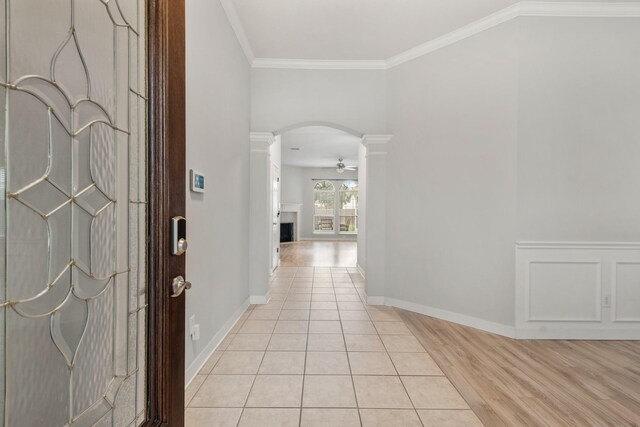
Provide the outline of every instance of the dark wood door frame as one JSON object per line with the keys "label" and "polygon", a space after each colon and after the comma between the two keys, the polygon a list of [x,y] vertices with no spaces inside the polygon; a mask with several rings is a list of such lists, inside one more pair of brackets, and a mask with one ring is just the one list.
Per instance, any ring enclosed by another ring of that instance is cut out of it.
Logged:
{"label": "dark wood door frame", "polygon": [[185,0],[148,0],[148,112],[149,134],[148,171],[149,181],[148,192],[147,261],[148,293],[147,389],[148,412],[146,426],[162,426],[179,427],[184,425],[184,395],[185,373],[184,361],[185,295],[171,299],[170,284],[174,276],[185,275],[185,255],[175,256],[170,254],[170,218],[177,215],[185,216],[186,171],[185,163]]}

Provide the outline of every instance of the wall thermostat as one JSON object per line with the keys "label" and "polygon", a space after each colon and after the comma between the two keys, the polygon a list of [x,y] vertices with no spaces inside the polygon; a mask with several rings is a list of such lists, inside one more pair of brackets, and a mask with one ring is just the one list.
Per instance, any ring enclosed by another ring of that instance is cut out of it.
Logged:
{"label": "wall thermostat", "polygon": [[204,174],[198,172],[192,169],[190,171],[190,191],[204,193],[205,189],[205,178]]}

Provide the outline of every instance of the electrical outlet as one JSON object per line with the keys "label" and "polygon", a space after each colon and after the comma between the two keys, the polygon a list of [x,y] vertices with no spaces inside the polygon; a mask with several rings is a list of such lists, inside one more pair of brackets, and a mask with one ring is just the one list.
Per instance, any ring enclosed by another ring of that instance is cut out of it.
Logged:
{"label": "electrical outlet", "polygon": [[195,324],[191,333],[191,337],[192,341],[198,341],[200,338],[200,329],[198,324]]}
{"label": "electrical outlet", "polygon": [[189,333],[192,340],[192,341],[196,341],[199,340],[200,336],[200,331],[198,323],[197,325],[195,315],[192,315],[189,319]]}
{"label": "electrical outlet", "polygon": [[611,304],[611,298],[610,294],[604,294],[602,300],[602,306],[605,308],[609,308]]}

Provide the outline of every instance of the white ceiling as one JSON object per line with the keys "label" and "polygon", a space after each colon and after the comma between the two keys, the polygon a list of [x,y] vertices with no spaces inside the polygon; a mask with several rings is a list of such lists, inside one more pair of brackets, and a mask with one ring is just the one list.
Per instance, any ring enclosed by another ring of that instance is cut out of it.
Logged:
{"label": "white ceiling", "polygon": [[256,58],[340,60],[383,60],[443,35],[516,3],[516,0],[268,0],[232,0],[239,19]]}
{"label": "white ceiling", "polygon": [[[335,167],[339,157],[343,157],[346,166],[357,166],[360,138],[339,130],[320,126],[309,126],[284,133],[281,137],[282,145],[282,164],[301,167]],[[292,148],[300,148],[299,152],[290,149]]]}

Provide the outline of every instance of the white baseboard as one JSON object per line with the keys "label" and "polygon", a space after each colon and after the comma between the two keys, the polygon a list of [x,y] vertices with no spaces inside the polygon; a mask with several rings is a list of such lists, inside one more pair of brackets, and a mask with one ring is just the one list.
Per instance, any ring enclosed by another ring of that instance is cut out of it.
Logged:
{"label": "white baseboard", "polygon": [[559,328],[551,329],[547,327],[542,329],[520,328],[516,328],[516,339],[551,339],[574,340],[640,340],[640,330],[636,329],[591,329],[583,328],[579,329],[573,328]]}
{"label": "white baseboard", "polygon": [[358,263],[356,267],[358,271],[362,276],[362,277],[366,279],[365,272],[365,271]]}
{"label": "white baseboard", "polygon": [[385,305],[386,300],[385,297],[379,296],[369,296],[365,294],[366,298],[366,301],[368,305]]}
{"label": "white baseboard", "polygon": [[246,311],[250,303],[250,299],[246,299],[242,304],[233,314],[214,336],[206,346],[188,367],[187,367],[185,375],[185,388],[188,386],[202,368],[209,358],[215,351],[219,345],[233,328],[240,318]]}
{"label": "white baseboard", "polygon": [[340,242],[342,241],[355,242],[357,241],[357,237],[336,237],[335,235],[331,235],[331,237],[305,237],[298,239],[298,241],[333,241]]}
{"label": "white baseboard", "polygon": [[515,327],[493,322],[478,318],[415,303],[391,298],[383,298],[385,304],[391,306],[418,313],[470,327],[511,338],[515,338],[516,334]]}
{"label": "white baseboard", "polygon": [[254,295],[250,296],[249,301],[250,305],[251,304],[263,305],[268,303],[270,299],[270,295],[268,294],[266,295]]}

